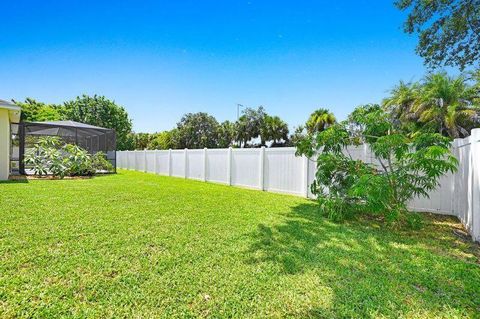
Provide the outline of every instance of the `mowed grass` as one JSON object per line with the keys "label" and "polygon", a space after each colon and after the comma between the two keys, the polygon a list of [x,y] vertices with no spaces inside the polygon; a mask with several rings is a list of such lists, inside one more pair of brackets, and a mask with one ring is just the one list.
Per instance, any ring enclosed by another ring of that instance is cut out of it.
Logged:
{"label": "mowed grass", "polygon": [[378,317],[401,318],[461,318],[480,317],[480,271],[478,246],[461,240],[452,234],[452,229],[460,226],[454,218],[427,215],[425,228],[420,231],[393,230],[369,220],[334,223],[322,218],[315,203],[301,198],[134,172],[121,171],[116,175],[80,180],[32,180],[27,183],[0,183],[0,318],[123,318],[192,318],[196,317],[239,318]]}

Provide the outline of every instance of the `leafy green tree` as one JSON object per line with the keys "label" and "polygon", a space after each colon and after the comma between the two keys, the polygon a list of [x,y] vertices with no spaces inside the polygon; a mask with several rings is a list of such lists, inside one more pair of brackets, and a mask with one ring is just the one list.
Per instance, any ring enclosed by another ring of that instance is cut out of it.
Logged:
{"label": "leafy green tree", "polygon": [[476,121],[479,114],[472,106],[472,102],[476,95],[475,91],[471,86],[466,84],[466,79],[462,76],[454,78],[448,76],[444,73],[438,73],[427,76],[418,102],[414,106],[414,110],[418,117],[419,121],[436,131],[452,138],[465,137],[469,135],[472,128],[475,127]]}
{"label": "leafy green tree", "polygon": [[[256,109],[251,108],[247,108],[243,110],[242,115],[236,123],[235,125],[236,135],[235,139],[238,143],[240,147],[246,147],[248,142],[259,137],[261,133],[261,129],[267,114],[262,106],[261,106]],[[262,145],[265,143],[262,141]]]}
{"label": "leafy green tree", "polygon": [[143,150],[150,149],[149,147],[154,138],[154,135],[149,133],[132,133],[134,141],[134,148],[137,150]]}
{"label": "leafy green tree", "polygon": [[288,139],[289,130],[288,128],[288,124],[282,120],[277,116],[266,115],[262,124],[260,131],[261,140],[263,146],[268,140],[273,142],[272,146],[281,145],[282,140],[285,143]]}
{"label": "leafy green tree", "polygon": [[306,125],[307,133],[311,134],[322,131],[335,123],[336,123],[336,119],[333,113],[326,109],[322,108],[316,110],[312,113],[307,121]]}
{"label": "leafy green tree", "polygon": [[478,92],[475,87],[470,84],[464,75],[456,77],[450,77],[444,72],[428,74],[420,83],[406,84],[402,82],[391,91],[391,96],[385,99],[383,103],[395,119],[402,123],[403,128],[412,131],[421,130],[419,131],[437,132],[451,138],[465,137],[469,135],[472,128],[479,126],[479,110],[474,106],[475,100],[478,96]]}
{"label": "leafy green tree", "polygon": [[[383,126],[371,126],[367,128],[364,122],[364,118],[370,114],[381,111],[381,106],[377,104],[367,104],[356,107],[348,117],[346,124],[348,126],[348,130],[352,138],[352,142],[359,144],[362,143],[369,143],[377,136],[385,135],[387,131],[390,127],[390,125],[382,127]],[[373,127],[376,131],[372,131]]]}
{"label": "leafy green tree", "polygon": [[[390,222],[396,221],[405,216],[408,222],[407,202],[417,196],[428,196],[428,192],[436,188],[442,175],[456,169],[457,161],[449,150],[450,140],[437,133],[420,133],[413,135],[408,135],[396,129],[390,119],[390,115],[383,110],[376,107],[368,108],[364,107],[357,110],[356,114],[350,116],[355,122],[356,131],[352,133],[348,128],[352,126],[347,122],[335,124],[323,131],[310,134],[297,145],[297,154],[303,154],[312,158],[317,154],[317,169],[312,187],[312,191],[317,197],[323,211],[332,219],[340,219],[361,213],[371,213],[383,216]],[[348,147],[359,142],[358,135],[362,136],[361,141],[368,141],[375,160],[372,164],[354,159],[348,151]]]}
{"label": "leafy green tree", "polygon": [[103,96],[94,95],[92,97],[84,95],[71,101],[65,102],[62,111],[62,117],[66,120],[70,120],[107,128],[113,129],[116,131],[117,139],[117,148],[120,150],[124,150],[131,147],[128,135],[132,129],[132,123],[125,109],[121,106]]}
{"label": "leafy green tree", "polygon": [[177,147],[195,149],[207,147],[208,148],[213,148],[217,147],[218,129],[219,125],[216,119],[212,116],[203,112],[197,113],[189,113],[183,116],[181,120],[177,124],[177,130],[175,138],[175,143]]}
{"label": "leafy green tree", "polygon": [[222,122],[218,127],[218,142],[217,147],[221,148],[225,148],[229,147],[234,143],[236,135],[235,128],[235,124],[227,120],[227,121]]}
{"label": "leafy green tree", "polygon": [[404,31],[410,34],[416,33],[420,37],[416,50],[419,55],[425,59],[425,63],[431,67],[435,67],[443,65],[456,66],[463,70],[466,66],[477,64],[480,59],[480,0],[396,0],[395,4],[401,11],[408,11],[408,17],[404,25]]}
{"label": "leafy green tree", "polygon": [[295,128],[294,133],[290,134],[290,135],[285,145],[290,147],[294,147],[298,145],[302,140],[305,140],[306,136],[305,127],[301,125]]}
{"label": "leafy green tree", "polygon": [[[89,153],[85,150],[76,145],[63,143],[58,137],[41,137],[25,155],[25,164],[30,165],[33,170],[35,175],[41,176],[46,175],[50,175],[63,178],[67,175],[72,176],[85,176],[95,174],[100,156],[105,156],[104,154],[94,155],[95,161]],[[103,159],[103,163],[101,168],[105,168],[113,169],[110,163]]]}
{"label": "leafy green tree", "polygon": [[407,131],[409,130],[415,132],[420,128],[418,126],[414,127],[417,122],[417,117],[413,110],[413,106],[416,102],[420,94],[421,85],[418,82],[414,83],[407,83],[400,81],[401,82],[390,91],[390,96],[384,99],[383,104],[385,108],[389,110],[393,121],[397,121],[397,125],[405,127]]}
{"label": "leafy green tree", "polygon": [[61,106],[39,102],[34,99],[30,98],[26,98],[24,102],[14,101],[14,103],[22,108],[21,119],[24,121],[31,122],[56,121],[61,120]]}
{"label": "leafy green tree", "polygon": [[148,149],[165,150],[175,148],[173,134],[174,136],[175,132],[174,129],[170,131],[165,131],[153,134],[153,136],[147,147]]}

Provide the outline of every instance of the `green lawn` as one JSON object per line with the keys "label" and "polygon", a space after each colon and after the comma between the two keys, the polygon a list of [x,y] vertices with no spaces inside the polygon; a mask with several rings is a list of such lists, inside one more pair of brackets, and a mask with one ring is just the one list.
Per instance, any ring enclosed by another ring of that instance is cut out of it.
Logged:
{"label": "green lawn", "polygon": [[342,317],[441,318],[478,317],[480,313],[480,278],[479,247],[454,237],[452,229],[459,226],[455,219],[428,216],[424,230],[415,232],[386,229],[375,221],[360,221],[338,224],[320,217],[315,203],[301,198],[242,189],[206,183],[133,172],[122,171],[118,174],[83,180],[43,180],[0,184],[0,318],[26,317],[43,318],[74,317],[108,318],[133,317],[139,318],[240,317],[260,318],[269,317]]}

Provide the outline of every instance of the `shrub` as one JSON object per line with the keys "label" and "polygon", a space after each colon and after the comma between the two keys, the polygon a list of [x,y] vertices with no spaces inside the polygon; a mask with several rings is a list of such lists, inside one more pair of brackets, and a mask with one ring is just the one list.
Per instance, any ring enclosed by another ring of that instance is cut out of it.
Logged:
{"label": "shrub", "polygon": [[68,164],[68,175],[73,176],[90,176],[96,173],[94,168],[91,155],[85,150],[76,145],[68,144],[64,148],[66,161]]}
{"label": "shrub", "polygon": [[64,159],[59,150],[61,144],[59,138],[55,137],[42,137],[34,144],[32,149],[29,149],[25,155],[24,163],[28,165],[31,165],[35,175],[43,176],[44,175],[51,174],[57,176],[64,177],[67,171]]}
{"label": "shrub", "polygon": [[114,170],[113,166],[107,159],[106,154],[102,152],[98,152],[92,156],[92,162],[93,168],[97,171],[102,171],[111,172]]}
{"label": "shrub", "polygon": [[[324,131],[307,136],[297,144],[297,154],[304,154],[310,157],[317,155],[317,170],[312,189],[325,213],[332,219],[340,219],[360,213],[371,213],[383,216],[389,222],[396,221],[407,212],[406,206],[407,202],[417,196],[428,196],[428,192],[436,188],[440,177],[444,174],[456,170],[457,162],[449,150],[450,141],[439,134],[423,133],[408,136],[396,130],[390,122],[386,113],[377,107],[354,112],[354,122],[348,121],[334,125]],[[348,152],[348,146],[361,142],[368,142],[373,154],[376,164],[368,163],[353,159]],[[411,226],[418,224],[413,217]]]}
{"label": "shrub", "polygon": [[27,165],[31,165],[35,175],[41,176],[50,174],[57,177],[63,178],[66,176],[89,176],[95,174],[96,170],[96,166],[109,167],[101,159],[101,155],[92,157],[87,151],[76,145],[68,144],[62,145],[60,139],[56,137],[42,137],[34,145],[32,149],[28,150],[24,160]]}

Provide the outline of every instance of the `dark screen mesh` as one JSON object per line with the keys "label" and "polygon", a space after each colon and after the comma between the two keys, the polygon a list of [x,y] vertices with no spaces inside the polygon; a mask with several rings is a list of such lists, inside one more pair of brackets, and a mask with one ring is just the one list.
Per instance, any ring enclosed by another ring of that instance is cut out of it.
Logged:
{"label": "dark screen mesh", "polygon": [[20,171],[25,174],[28,173],[28,168],[23,163],[23,156],[41,137],[52,136],[57,137],[65,144],[74,144],[86,150],[92,155],[101,152],[106,154],[108,160],[116,170],[116,136],[114,130],[101,128],[87,125],[82,123],[70,122],[63,122],[68,124],[41,123],[24,122],[19,124],[20,138],[24,142],[20,149]]}

